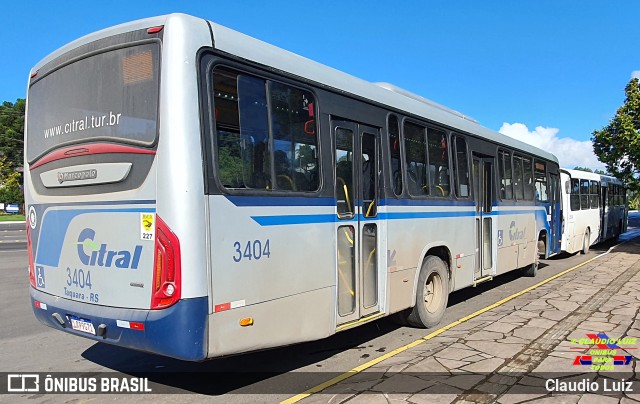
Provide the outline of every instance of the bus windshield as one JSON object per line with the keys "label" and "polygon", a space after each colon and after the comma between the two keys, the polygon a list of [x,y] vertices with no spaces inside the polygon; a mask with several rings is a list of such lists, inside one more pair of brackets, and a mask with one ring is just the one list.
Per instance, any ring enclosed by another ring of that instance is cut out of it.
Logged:
{"label": "bus windshield", "polygon": [[27,142],[27,160],[30,164],[54,148],[64,145],[97,140],[122,142],[148,146],[155,143],[158,125],[159,63],[160,45],[154,42],[122,48],[92,55],[66,65],[34,81],[29,90]]}

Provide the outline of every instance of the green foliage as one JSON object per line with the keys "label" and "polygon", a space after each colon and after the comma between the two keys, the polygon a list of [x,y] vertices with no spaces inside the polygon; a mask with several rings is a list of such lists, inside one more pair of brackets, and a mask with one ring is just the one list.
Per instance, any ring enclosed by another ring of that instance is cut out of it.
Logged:
{"label": "green foliage", "polygon": [[0,105],[0,154],[6,157],[6,162],[14,168],[23,166],[23,155],[24,119],[26,103],[24,99],[19,99],[14,103],[6,101]]}
{"label": "green foliage", "polygon": [[625,89],[626,98],[624,104],[618,109],[616,114],[606,126],[600,130],[595,130],[592,137],[594,152],[600,161],[606,165],[608,171],[614,176],[624,181],[630,189],[640,190],[640,181],[637,176],[640,172],[640,79],[634,78],[627,85]]}
{"label": "green foliage", "polygon": [[577,166],[572,169],[581,171],[590,172],[597,174],[608,175],[605,171],[598,169],[593,170],[587,167],[583,167]]}
{"label": "green foliage", "polygon": [[4,184],[0,188],[0,202],[7,203],[16,204],[20,204],[24,203],[24,196],[23,192],[21,188],[21,177],[20,173],[14,171],[4,180]]}
{"label": "green foliage", "polygon": [[0,202],[5,203],[16,203],[21,204],[25,201],[21,185],[21,173],[16,171],[17,167],[22,167],[23,163],[23,149],[24,119],[26,103],[24,99],[18,99],[16,103],[4,102],[0,106]]}

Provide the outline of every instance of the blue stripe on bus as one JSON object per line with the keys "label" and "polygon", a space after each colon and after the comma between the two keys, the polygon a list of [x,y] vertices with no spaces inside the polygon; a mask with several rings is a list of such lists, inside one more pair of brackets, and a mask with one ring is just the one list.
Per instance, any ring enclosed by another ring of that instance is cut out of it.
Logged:
{"label": "blue stripe on bus", "polygon": [[127,208],[123,209],[107,208],[98,208],[96,209],[53,210],[46,213],[41,224],[40,237],[37,248],[35,262],[39,264],[56,267],[58,266],[62,248],[69,225],[74,218],[80,215],[90,213],[153,213],[157,210],[154,208]]}
{"label": "blue stripe on bus", "polygon": [[[255,222],[262,226],[275,226],[288,225],[311,224],[321,224],[337,222],[354,222],[357,218],[340,219],[334,214],[312,214],[308,215],[286,215],[250,216]],[[428,219],[438,219],[458,217],[471,217],[480,216],[474,211],[448,211],[426,212],[381,212],[375,217],[364,217],[364,215],[359,215],[359,220],[364,221],[387,220]],[[541,209],[502,211],[494,211],[490,213],[485,213],[484,216],[497,216],[512,215],[535,214],[537,218],[546,218],[546,211]]]}

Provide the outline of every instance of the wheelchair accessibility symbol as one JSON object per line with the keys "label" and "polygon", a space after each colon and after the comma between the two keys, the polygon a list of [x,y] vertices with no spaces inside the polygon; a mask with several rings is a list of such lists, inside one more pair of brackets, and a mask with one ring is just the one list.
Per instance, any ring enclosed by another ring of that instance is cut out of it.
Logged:
{"label": "wheelchair accessibility symbol", "polygon": [[45,288],[45,278],[44,267],[42,266],[36,266],[36,271],[35,271],[37,287],[40,288]]}
{"label": "wheelchair accessibility symbol", "polygon": [[503,230],[498,230],[498,238],[497,243],[498,241],[498,246],[502,246],[503,244],[504,239],[503,238]]}

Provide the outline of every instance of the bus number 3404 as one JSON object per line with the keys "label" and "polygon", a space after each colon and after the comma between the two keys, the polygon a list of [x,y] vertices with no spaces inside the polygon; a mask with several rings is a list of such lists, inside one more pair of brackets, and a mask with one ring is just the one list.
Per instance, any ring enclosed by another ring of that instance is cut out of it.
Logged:
{"label": "bus number 3404", "polygon": [[236,262],[239,262],[243,260],[259,260],[264,257],[270,258],[270,243],[268,238],[266,241],[256,240],[250,240],[245,243],[241,243],[237,241],[234,243],[235,253],[232,259]]}
{"label": "bus number 3404", "polygon": [[85,272],[81,269],[74,269],[73,274],[71,273],[71,269],[67,267],[67,286],[74,286],[79,287],[83,289],[87,286],[90,290],[92,287],[91,280],[90,271]]}

